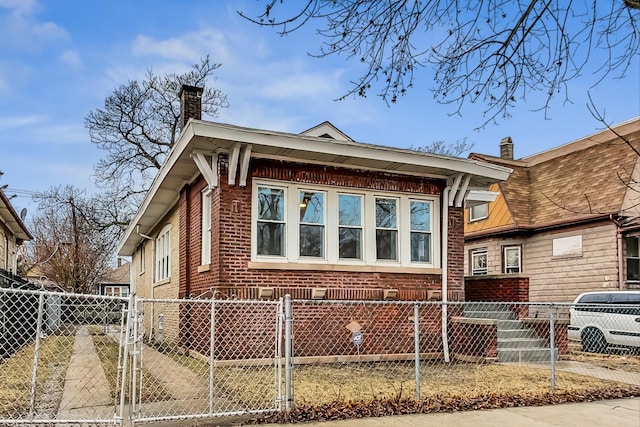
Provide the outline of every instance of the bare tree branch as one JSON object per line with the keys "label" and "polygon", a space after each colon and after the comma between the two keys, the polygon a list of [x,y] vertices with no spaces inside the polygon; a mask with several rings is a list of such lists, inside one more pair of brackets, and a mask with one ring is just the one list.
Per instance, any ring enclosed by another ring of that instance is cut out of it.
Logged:
{"label": "bare tree branch", "polygon": [[[365,69],[340,99],[353,95],[366,96],[373,91],[388,103],[394,103],[413,86],[414,72],[417,67],[431,66],[434,71],[434,98],[441,103],[455,105],[459,115],[466,102],[485,104],[485,121],[482,126],[510,115],[510,110],[518,100],[524,100],[529,93],[542,93],[544,100],[534,109],[547,111],[553,98],[563,95],[568,102],[568,82],[585,72],[592,72],[601,80],[608,76],[623,77],[640,51],[639,12],[635,7],[635,0],[584,1],[576,0],[531,0],[524,2],[497,0],[467,1],[431,0],[351,0],[347,1],[309,0],[299,3],[281,0],[265,0],[264,12],[255,18],[239,10],[240,15],[259,25],[276,27],[281,35],[287,35],[305,26],[316,25],[317,33],[325,39],[315,56],[343,55],[364,64]],[[594,51],[606,52],[604,62],[595,63]]]}

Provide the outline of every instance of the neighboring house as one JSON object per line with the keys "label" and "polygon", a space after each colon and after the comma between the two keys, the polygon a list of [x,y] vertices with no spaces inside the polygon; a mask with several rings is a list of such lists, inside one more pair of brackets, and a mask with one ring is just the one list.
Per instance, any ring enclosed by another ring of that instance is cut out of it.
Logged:
{"label": "neighboring house", "polygon": [[31,240],[33,237],[26,227],[21,216],[17,214],[9,199],[1,188],[0,190],[0,270],[11,275],[17,275],[17,254],[19,246],[25,241]]}
{"label": "neighboring house", "polygon": [[117,268],[106,274],[98,281],[97,292],[100,295],[127,297],[130,291],[130,263],[122,258],[118,258],[118,264]]}
{"label": "neighboring house", "polygon": [[640,184],[640,117],[607,130],[541,153],[517,160],[513,160],[513,143],[509,137],[502,140],[500,148],[501,158],[473,153],[471,159],[511,168],[513,172],[506,181],[492,184],[491,190],[499,193],[495,201],[465,209],[465,279],[467,300],[542,301],[571,301],[582,291],[640,288]]}
{"label": "neighboring house", "polygon": [[[233,296],[239,299],[276,298],[290,293],[294,298],[430,300],[434,299],[463,300],[463,206],[467,201],[492,199],[487,187],[508,177],[510,169],[475,160],[462,159],[356,142],[327,122],[299,134],[247,128],[199,120],[199,89],[185,86],[182,93],[182,112],[196,118],[183,123],[183,129],[119,245],[119,256],[132,256],[132,288],[139,296],[159,298],[191,298],[204,295]],[[154,322],[172,316],[155,307]]]}

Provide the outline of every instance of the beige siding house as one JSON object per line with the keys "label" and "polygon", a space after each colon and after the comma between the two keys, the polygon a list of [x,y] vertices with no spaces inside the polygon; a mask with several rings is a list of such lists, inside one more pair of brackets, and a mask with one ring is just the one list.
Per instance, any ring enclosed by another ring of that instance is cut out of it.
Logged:
{"label": "beige siding house", "polygon": [[23,222],[22,218],[18,215],[5,193],[0,188],[0,270],[13,275],[17,274],[17,255],[18,247],[24,242],[33,238]]}
{"label": "beige siding house", "polygon": [[513,172],[507,180],[494,185],[493,190],[501,193],[494,202],[465,210],[465,270],[467,295],[477,300],[501,300],[514,293],[513,286],[525,287],[528,301],[571,301],[583,291],[640,288],[640,187],[639,183],[640,147],[640,117],[612,128],[536,155],[514,160],[512,141],[506,137],[501,144],[501,158],[473,153],[470,158],[512,168]]}

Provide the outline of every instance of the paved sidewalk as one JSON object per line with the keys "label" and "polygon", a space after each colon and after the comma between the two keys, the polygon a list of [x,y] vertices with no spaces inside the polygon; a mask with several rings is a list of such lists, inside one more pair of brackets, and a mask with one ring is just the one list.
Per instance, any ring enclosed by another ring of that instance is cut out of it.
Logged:
{"label": "paved sidewalk", "polygon": [[95,350],[92,338],[89,334],[87,326],[82,326],[76,331],[74,347],[67,372],[63,394],[58,413],[56,417],[59,420],[88,419],[112,419],[114,412],[114,402],[110,395],[110,387],[106,378],[99,358]]}
{"label": "paved sidewalk", "polygon": [[[536,407],[523,407],[463,412],[395,416],[387,417],[304,423],[296,424],[302,427],[421,427],[425,426],[454,427],[530,426],[535,427],[583,427],[588,426],[611,427],[640,427],[640,398],[631,398],[582,403],[575,403]],[[227,426],[232,424],[210,422],[207,426]],[[280,427],[284,424],[264,424],[260,427]]]}

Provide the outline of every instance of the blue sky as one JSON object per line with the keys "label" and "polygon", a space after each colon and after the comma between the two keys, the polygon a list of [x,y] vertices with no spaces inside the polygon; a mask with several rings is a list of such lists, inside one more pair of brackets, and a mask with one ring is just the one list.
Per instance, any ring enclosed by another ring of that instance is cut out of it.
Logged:
{"label": "blue sky", "polygon": [[83,118],[90,110],[101,107],[105,98],[119,85],[131,79],[141,79],[150,67],[157,74],[187,71],[191,65],[207,54],[223,65],[216,73],[216,85],[227,94],[230,106],[213,120],[244,126],[292,132],[301,132],[327,119],[356,141],[400,147],[422,146],[437,140],[452,142],[465,138],[475,144],[473,151],[497,155],[500,138],[509,135],[515,140],[515,157],[521,157],[563,144],[598,131],[602,127],[587,111],[587,89],[609,122],[618,123],[640,115],[640,54],[624,80],[610,78],[593,88],[596,78],[587,74],[570,84],[569,93],[572,102],[556,99],[547,113],[531,111],[540,105],[533,94],[520,103],[509,118],[475,131],[483,123],[482,106],[464,106],[461,117],[453,114],[455,106],[436,104],[430,91],[429,71],[420,72],[414,88],[395,105],[389,107],[376,96],[334,101],[350,88],[350,81],[358,76],[360,64],[339,57],[324,59],[311,58],[306,52],[316,52],[321,42],[310,28],[286,37],[279,37],[274,30],[253,25],[237,15],[237,9],[258,15],[263,5],[252,0],[231,1],[107,0],[0,0],[0,170],[4,172],[0,185],[9,184],[8,194],[18,194],[13,203],[17,207],[33,206],[27,193],[17,190],[42,191],[53,185],[71,184],[93,191],[92,169],[102,153],[90,142]]}

